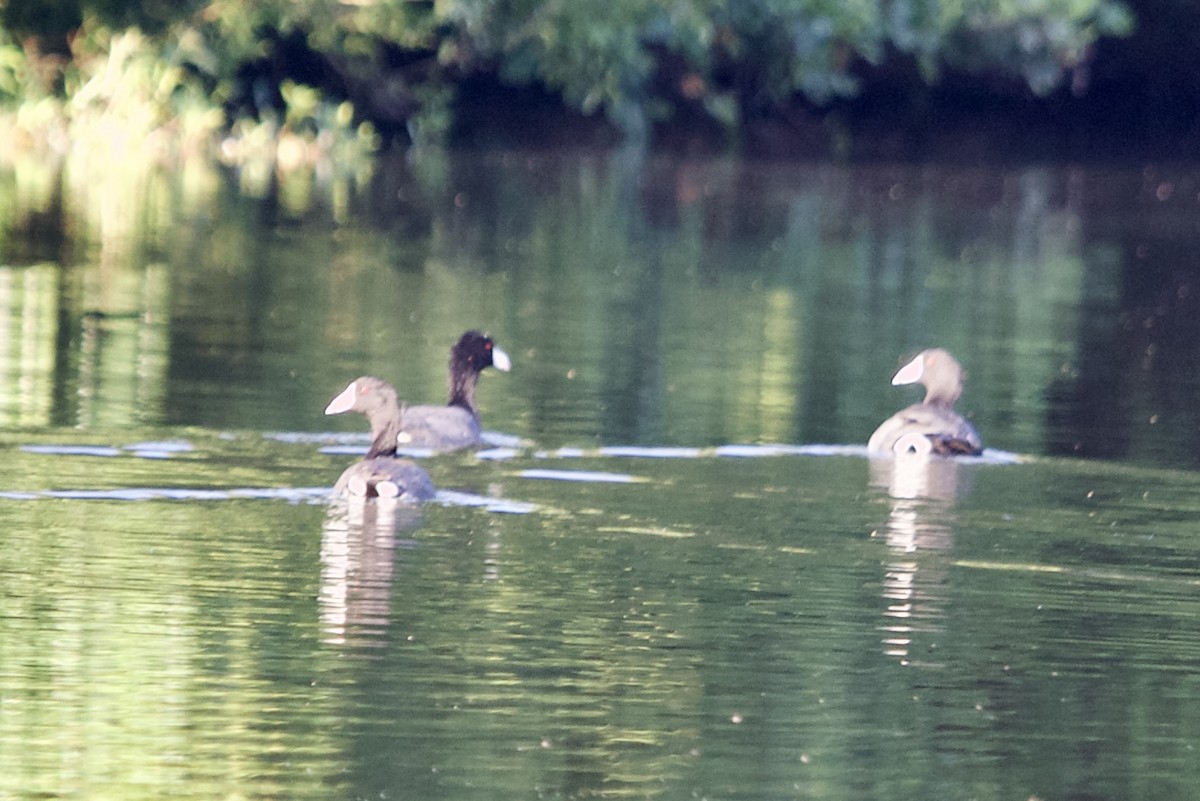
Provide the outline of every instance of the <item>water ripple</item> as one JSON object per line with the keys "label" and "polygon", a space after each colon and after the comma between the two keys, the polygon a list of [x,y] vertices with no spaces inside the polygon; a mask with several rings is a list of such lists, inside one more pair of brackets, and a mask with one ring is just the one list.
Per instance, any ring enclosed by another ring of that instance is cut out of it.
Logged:
{"label": "water ripple", "polygon": [[580,482],[609,483],[634,483],[644,480],[628,474],[598,471],[578,471],[543,469],[528,469],[520,472],[521,477],[532,479]]}
{"label": "water ripple", "polygon": [[63,456],[82,456],[113,457],[125,455],[131,455],[143,458],[164,459],[180,453],[187,453],[196,450],[190,442],[179,440],[136,443],[122,446],[101,446],[66,444],[30,445],[21,445],[19,449],[26,453]]}
{"label": "water ripple", "polygon": [[34,491],[10,491],[0,492],[0,499],[11,500],[61,499],[80,500],[110,500],[133,501],[162,500],[183,500],[200,501],[246,499],[286,500],[292,503],[315,503],[324,501],[332,494],[329,487],[306,487],[302,488],[286,487],[250,487],[223,489],[167,487],[130,487],[109,489],[69,489]]}
{"label": "water ripple", "polygon": [[463,492],[448,490],[438,490],[435,497],[436,502],[449,506],[474,507],[483,508],[490,512],[510,514],[527,514],[538,510],[538,505],[531,503],[484,496]]}
{"label": "water ripple", "polygon": [[[516,436],[495,432],[484,432],[483,439],[489,447],[475,452],[476,458],[485,461],[502,461],[528,456],[539,459],[564,459],[597,457],[667,459],[693,459],[713,457],[732,458],[764,458],[784,456],[794,456],[880,458],[867,452],[865,444],[834,444],[822,443],[802,444],[780,443],[749,444],[733,443],[711,447],[620,445],[589,447],[564,446],[551,450],[531,449],[531,444]],[[370,435],[327,432],[267,432],[262,437],[282,442],[318,444],[321,454],[359,456],[366,453]],[[973,464],[1015,464],[1027,461],[1027,457],[1011,452],[988,448],[979,456],[955,456],[955,462]],[[99,453],[104,449],[82,447],[77,450],[68,450],[69,446],[45,446],[47,453],[98,455],[116,455],[116,453]],[[398,454],[414,458],[430,457],[435,454],[427,449],[398,449]],[[56,452],[48,448],[62,447]]]}
{"label": "water ripple", "polygon": [[[295,504],[301,503],[318,504],[335,499],[329,487],[244,487],[224,489],[149,487],[129,487],[109,489],[69,489],[34,491],[0,491],[0,500],[32,500],[45,499],[143,501],[159,500],[214,501],[246,499],[267,500],[283,500]],[[537,504],[449,490],[438,490],[435,500],[442,505],[481,508],[490,512],[510,514],[528,514],[538,509]]]}

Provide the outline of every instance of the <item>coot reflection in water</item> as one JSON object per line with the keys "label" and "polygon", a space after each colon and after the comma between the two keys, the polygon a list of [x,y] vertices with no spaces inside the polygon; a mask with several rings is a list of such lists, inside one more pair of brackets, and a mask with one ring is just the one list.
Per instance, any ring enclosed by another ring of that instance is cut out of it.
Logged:
{"label": "coot reflection in water", "polygon": [[321,586],[318,600],[324,640],[331,644],[356,648],[379,648],[386,644],[385,636],[391,621],[391,600],[396,561],[407,547],[414,547],[418,541],[403,537],[420,525],[423,513],[420,508],[392,498],[367,499],[358,495],[331,502],[322,527],[320,554],[321,570]]}
{"label": "coot reflection in water", "polygon": [[935,456],[922,453],[899,452],[894,455],[871,458],[869,465],[870,484],[887,493],[888,513],[882,528],[872,532],[873,537],[881,533],[889,554],[885,567],[882,593],[885,600],[884,647],[887,654],[908,663],[915,637],[930,641],[940,632],[946,612],[946,582],[952,556],[956,526],[954,505],[970,493],[970,485],[978,468],[957,458]]}

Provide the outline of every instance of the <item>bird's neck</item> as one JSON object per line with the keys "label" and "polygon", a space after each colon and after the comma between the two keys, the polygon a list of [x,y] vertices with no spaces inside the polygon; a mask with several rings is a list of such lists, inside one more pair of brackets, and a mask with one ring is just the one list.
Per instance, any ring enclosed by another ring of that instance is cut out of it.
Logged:
{"label": "bird's neck", "polygon": [[931,389],[928,390],[924,400],[924,404],[948,409],[953,409],[958,398],[958,394]]}
{"label": "bird's neck", "polygon": [[451,371],[449,398],[448,405],[461,407],[473,415],[477,414],[475,403],[475,390],[478,373],[468,367],[462,367]]}
{"label": "bird's neck", "polygon": [[367,454],[368,459],[380,456],[395,456],[398,436],[400,432],[400,414],[392,414],[378,413],[371,416],[370,421],[372,436],[372,442]]}

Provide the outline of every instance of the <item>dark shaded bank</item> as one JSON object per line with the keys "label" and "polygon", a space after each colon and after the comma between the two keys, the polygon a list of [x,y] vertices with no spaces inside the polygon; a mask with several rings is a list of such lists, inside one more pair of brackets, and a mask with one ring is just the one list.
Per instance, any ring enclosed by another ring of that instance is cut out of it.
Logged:
{"label": "dark shaded bank", "polygon": [[[731,150],[747,156],[813,159],[978,161],[1063,160],[1188,159],[1200,153],[1200,130],[1182,106],[1165,106],[1148,98],[1139,103],[1123,90],[1096,92],[1082,98],[1058,95],[1039,99],[1015,90],[1001,95],[965,78],[912,99],[890,83],[871,84],[857,100],[821,109],[801,102],[788,109],[750,119],[733,133],[701,113],[684,113],[654,126],[652,140],[655,149],[679,152],[714,153]],[[611,146],[622,142],[622,133],[601,116],[586,116],[557,103],[548,94],[519,91],[480,81],[464,94],[451,138],[452,145],[516,147]]]}
{"label": "dark shaded bank", "polygon": [[[1186,159],[1200,153],[1200,92],[1180,75],[1146,75],[1139,79],[1115,73],[1095,80],[1082,96],[1065,88],[1047,97],[1035,97],[1018,80],[993,80],[960,74],[946,75],[938,88],[921,85],[913,72],[895,69],[867,76],[859,97],[821,107],[799,99],[788,108],[759,113],[745,119],[738,130],[730,132],[700,109],[681,104],[672,118],[653,125],[651,139],[656,148],[671,151],[709,153],[733,150],[747,156],[866,160],[1008,161],[1021,159],[1124,160],[1131,158]],[[464,84],[451,134],[452,144],[478,146],[612,146],[622,141],[622,133],[601,115],[584,115],[559,102],[552,93],[507,87],[489,79],[477,78]]]}
{"label": "dark shaded bank", "polygon": [[[1194,57],[1200,50],[1200,21],[1192,5],[1174,0],[1130,0],[1138,23],[1133,35],[1122,39],[1101,39],[1067,83],[1046,97],[1035,96],[1021,80],[949,72],[934,87],[925,86],[913,67],[893,59],[886,69],[863,71],[864,91],[841,108],[828,110],[831,118],[843,120],[854,141],[852,152],[860,157],[1021,158],[1125,159],[1131,158],[1188,159],[1200,152],[1200,62]],[[763,143],[769,152],[777,140]]]}
{"label": "dark shaded bank", "polygon": [[[677,151],[718,152],[731,149],[749,156],[810,158],[975,160],[1185,158],[1200,152],[1200,18],[1190,5],[1173,0],[1131,0],[1138,27],[1127,39],[1101,39],[1062,87],[1041,97],[1019,76],[944,70],[932,86],[911,58],[894,52],[878,66],[860,63],[853,69],[861,88],[857,96],[819,106],[797,95],[789,106],[755,106],[752,87],[737,87],[737,76],[718,76],[738,97],[741,124],[733,131],[709,114],[690,83],[696,77],[670,58],[662,59],[651,92],[666,101],[670,117],[650,124],[650,139],[656,147]],[[600,113],[588,116],[572,109],[551,91],[507,86],[488,74],[466,78],[460,88],[451,136],[453,143],[476,145],[610,145],[620,141],[623,134]]]}

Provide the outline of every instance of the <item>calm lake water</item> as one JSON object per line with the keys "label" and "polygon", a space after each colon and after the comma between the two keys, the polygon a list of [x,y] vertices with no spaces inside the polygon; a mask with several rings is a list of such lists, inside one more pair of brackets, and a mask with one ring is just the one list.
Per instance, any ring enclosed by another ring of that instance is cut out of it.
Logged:
{"label": "calm lake water", "polygon": [[[1186,799],[1200,793],[1200,170],[1181,165],[987,167],[749,163],[641,154],[433,153],[348,170],[274,176],[191,165],[172,173],[17,163],[0,176],[0,799],[578,799]],[[323,406],[357,374],[380,374],[416,402],[445,396],[447,347],[467,327],[487,328],[515,361],[511,374],[485,373],[478,398],[498,449],[423,460],[442,493],[423,509],[329,501],[326,489],[366,442],[362,418],[324,417]],[[877,423],[919,394],[888,382],[905,357],[930,344],[950,348],[969,371],[961,405],[993,451],[968,462],[868,461],[861,447]]]}

